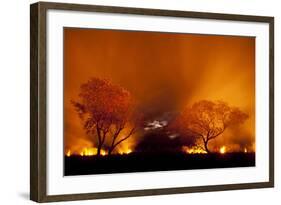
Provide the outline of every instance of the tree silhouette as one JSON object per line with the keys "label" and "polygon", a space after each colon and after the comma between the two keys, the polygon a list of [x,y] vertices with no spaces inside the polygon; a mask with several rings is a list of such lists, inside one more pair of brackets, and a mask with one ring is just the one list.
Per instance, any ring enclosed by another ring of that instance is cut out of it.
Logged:
{"label": "tree silhouette", "polygon": [[226,103],[221,101],[215,102],[204,100],[198,102],[193,104],[191,107],[187,107],[179,116],[175,121],[173,126],[180,132],[183,132],[190,137],[194,137],[201,140],[203,147],[200,148],[204,149],[207,153],[211,153],[208,147],[209,142],[222,134],[228,127],[236,125],[244,122],[249,116],[238,108],[228,106]]}
{"label": "tree silhouette", "polygon": [[79,115],[83,122],[84,129],[86,130],[86,133],[90,135],[93,142],[97,144],[97,155],[101,155],[101,149],[104,147],[106,139],[110,143],[106,147],[108,150],[108,154],[111,154],[116,147],[122,142],[129,138],[137,130],[138,121],[134,111],[134,102],[130,93],[120,86],[113,84],[107,80],[96,78],[92,78],[86,83],[81,85],[79,97],[79,101],[72,101]]}

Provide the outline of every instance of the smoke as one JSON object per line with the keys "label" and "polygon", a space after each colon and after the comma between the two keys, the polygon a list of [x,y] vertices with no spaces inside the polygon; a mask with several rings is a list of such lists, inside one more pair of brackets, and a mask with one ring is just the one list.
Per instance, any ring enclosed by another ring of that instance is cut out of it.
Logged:
{"label": "smoke", "polygon": [[[130,91],[139,103],[139,110],[144,116],[144,127],[147,122],[170,120],[162,113],[179,113],[188,105],[203,99],[214,101],[221,100],[239,108],[250,116],[246,123],[237,128],[231,128],[210,143],[211,147],[216,148],[225,144],[240,147],[254,147],[255,141],[255,39],[251,37],[181,34],[149,32],[143,32],[85,29],[65,28],[64,33],[64,103],[65,123],[64,134],[66,148],[78,143],[78,139],[89,139],[82,127],[81,121],[70,103],[71,99],[77,99],[80,86],[91,77],[96,77],[109,79],[114,83],[120,85]],[[121,143],[120,147],[139,147],[142,142],[154,137],[141,133],[130,137],[128,142]],[[156,138],[155,140],[167,140]]]}
{"label": "smoke", "polygon": [[213,149],[217,149],[222,146],[226,145],[228,146],[228,150],[233,151],[244,151],[245,149],[249,152],[254,152],[255,150],[255,137],[245,125],[237,125],[239,126],[235,126],[231,127],[222,134],[222,136],[219,136],[215,141],[211,142],[211,146]]}

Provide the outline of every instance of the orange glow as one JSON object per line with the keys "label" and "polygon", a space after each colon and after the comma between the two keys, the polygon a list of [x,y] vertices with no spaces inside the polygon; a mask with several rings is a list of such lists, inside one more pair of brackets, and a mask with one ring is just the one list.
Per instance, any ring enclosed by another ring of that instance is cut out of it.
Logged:
{"label": "orange glow", "polygon": [[[92,145],[90,141],[84,140],[77,140],[76,144],[75,144],[67,149],[66,148],[65,155],[68,156],[68,157],[73,155],[88,156],[93,156],[97,155],[98,150],[97,147]],[[134,150],[135,139],[133,138],[130,139],[121,143],[120,146],[116,147],[118,148],[111,153],[113,154],[129,154],[133,152]],[[102,156],[104,156],[108,155],[108,150],[104,149],[101,149],[100,154]]]}
{"label": "orange glow", "polygon": [[126,154],[130,154],[132,151],[133,150],[129,149],[125,151]]}
{"label": "orange glow", "polygon": [[190,154],[207,154],[207,152],[200,147],[196,146],[194,146],[190,148],[186,146],[183,146],[182,149],[185,153]]}
{"label": "orange glow", "polygon": [[101,150],[101,154],[102,156],[106,156],[107,154],[108,153],[104,150]]}
{"label": "orange glow", "polygon": [[136,141],[136,136],[133,135],[132,137],[127,140],[123,141],[120,145],[116,147],[116,149],[113,154],[121,154],[121,155],[125,154],[129,154],[133,152],[134,150],[134,148],[137,142]]}
{"label": "orange glow", "polygon": [[226,147],[224,146],[222,146],[219,151],[221,154],[225,154],[226,152]]}
{"label": "orange glow", "polygon": [[92,156],[97,154],[97,149],[95,148],[84,148],[80,153],[81,156]]}
{"label": "orange glow", "polygon": [[[80,86],[92,77],[108,79],[113,83],[121,86],[130,92],[140,105],[145,117],[153,119],[165,113],[175,113],[184,109],[188,105],[203,99],[210,100],[222,100],[248,113],[250,117],[245,123],[238,128],[229,128],[224,135],[210,142],[209,150],[219,153],[241,152],[248,153],[255,152],[255,38],[251,37],[169,33],[153,32],[89,29],[64,28],[64,107],[64,133],[65,155],[69,157],[74,155],[87,156],[93,156],[97,154],[97,143],[86,134],[80,119],[70,101],[78,98]],[[131,136],[133,137],[118,145],[111,154],[129,154],[133,152],[144,136]],[[189,154],[204,154],[207,152],[199,147],[183,147],[182,152]],[[106,138],[104,149],[100,152],[102,156],[108,155],[107,147],[111,142]]]}
{"label": "orange glow", "polygon": [[[89,148],[82,148],[82,149],[79,153],[80,156],[92,156],[97,155],[97,148],[91,147]],[[100,154],[103,156],[107,155],[108,154],[107,151],[106,151],[102,149]]]}
{"label": "orange glow", "polygon": [[122,150],[118,151],[118,154],[124,155],[122,154],[128,154],[132,153],[132,150],[130,149],[126,149],[128,150]]}
{"label": "orange glow", "polygon": [[[71,150],[69,150],[66,152],[66,156],[69,157],[72,155],[89,156],[93,156],[97,155],[97,148],[92,147],[88,148],[81,148],[81,150],[77,152],[73,151],[72,153]],[[123,155],[124,154],[129,154],[133,152],[133,150],[129,148],[125,149],[120,149],[115,153]],[[103,149],[101,149],[100,155],[103,156],[104,156],[108,155],[108,151],[107,151]]]}
{"label": "orange glow", "polygon": [[70,157],[71,155],[71,151],[69,149],[66,154],[67,157]]}

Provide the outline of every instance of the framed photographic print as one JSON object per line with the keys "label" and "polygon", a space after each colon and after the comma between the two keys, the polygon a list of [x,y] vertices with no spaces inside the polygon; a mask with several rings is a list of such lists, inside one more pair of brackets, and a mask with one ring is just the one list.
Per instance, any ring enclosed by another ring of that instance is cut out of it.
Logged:
{"label": "framed photographic print", "polygon": [[30,43],[31,82],[30,199],[39,202],[43,202],[183,193],[273,187],[274,183],[274,43],[274,17],[163,10],[40,2],[31,5]]}

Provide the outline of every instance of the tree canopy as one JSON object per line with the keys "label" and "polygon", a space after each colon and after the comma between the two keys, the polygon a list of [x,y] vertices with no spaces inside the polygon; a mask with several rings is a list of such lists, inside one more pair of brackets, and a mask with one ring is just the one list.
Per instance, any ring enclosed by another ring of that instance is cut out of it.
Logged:
{"label": "tree canopy", "polygon": [[202,149],[209,153],[210,151],[208,147],[209,141],[214,139],[221,135],[228,127],[237,125],[238,124],[244,123],[248,116],[246,113],[242,112],[239,108],[235,107],[230,107],[227,103],[220,101],[214,102],[206,100],[202,100],[193,104],[193,105],[188,107],[178,116],[172,126],[179,132],[184,134],[189,137],[192,137],[201,139],[202,145]]}
{"label": "tree canopy", "polygon": [[105,146],[105,140],[110,141],[109,145],[106,145],[109,154],[122,142],[127,139],[136,131],[137,127],[138,117],[134,111],[135,107],[135,103],[130,93],[130,92],[118,85],[113,84],[108,80],[96,78],[92,78],[86,83],[81,85],[79,96],[79,101],[72,101],[83,122],[83,125],[86,133],[90,135],[93,142],[97,144],[97,155],[100,155],[101,148]]}

